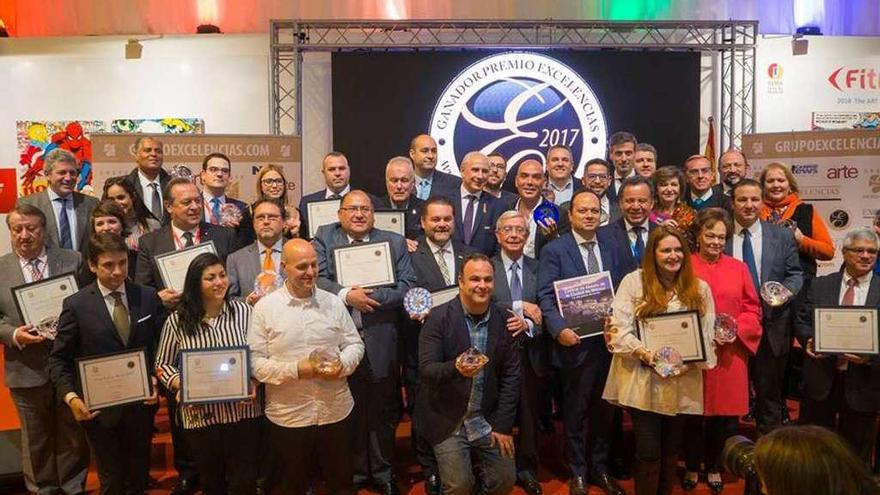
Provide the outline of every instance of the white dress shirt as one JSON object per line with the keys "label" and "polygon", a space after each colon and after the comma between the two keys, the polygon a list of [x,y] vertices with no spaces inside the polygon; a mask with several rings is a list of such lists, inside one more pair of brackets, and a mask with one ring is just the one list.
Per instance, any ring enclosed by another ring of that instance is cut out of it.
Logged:
{"label": "white dress shirt", "polygon": [[701,195],[702,196],[697,197],[692,194],[691,193],[691,197],[692,201],[699,200],[705,201],[709,200],[712,196],[713,194],[713,190],[711,186],[706,192]]}
{"label": "white dress shirt", "polygon": [[317,348],[328,347],[339,350],[343,377],[351,376],[364,354],[364,345],[344,304],[338,297],[317,287],[312,296],[304,299],[295,297],[286,286],[265,296],[255,305],[248,335],[248,342],[251,353],[253,375],[257,380],[266,384],[265,416],[273,423],[285,427],[300,427],[333,424],[350,415],[354,402],[346,379],[299,378],[297,364]]}
{"label": "white dress shirt", "polygon": [[628,178],[637,175],[634,167],[627,176],[621,179],[615,172],[613,175],[614,179],[613,186],[616,193],[619,193],[620,188],[624,180]]}
{"label": "white dress shirt", "polygon": [[[759,282],[761,281],[762,251],[762,228],[761,221],[756,221],[747,229],[751,235],[751,243],[755,259],[757,274]],[[742,234],[743,227],[734,221],[734,234],[732,242],[733,252],[733,257],[743,262],[742,251],[742,244],[744,238]]]}
{"label": "white dress shirt", "polygon": [[611,211],[610,200],[604,193],[600,199],[600,207],[601,211],[604,215],[604,220],[600,220],[600,226],[605,226],[610,222],[611,218]]}
{"label": "white dress shirt", "polygon": [[[524,290],[524,256],[521,255],[516,261],[512,259],[502,250],[500,254],[505,271],[506,280],[509,288],[511,287],[512,273],[511,267],[515,261],[518,266],[517,272],[520,280],[520,285]],[[528,328],[526,331],[527,337],[534,337],[534,323],[529,318],[524,316],[523,309],[523,299],[512,299],[511,305],[514,312],[526,321]]]}
{"label": "white dress shirt", "polygon": [[[873,275],[873,269],[865,275],[857,279],[858,285],[854,287],[854,295],[853,306],[865,306],[868,292]],[[848,286],[849,282],[853,277],[844,270],[838,299],[839,304],[843,304],[843,298]]]}
{"label": "white dress shirt", "polygon": [[129,310],[125,287],[125,283],[120,284],[119,288],[115,290],[109,289],[102,285],[99,279],[96,283],[103,298],[109,314],[112,320],[114,308],[115,308],[115,298],[111,295],[113,292],[117,292],[121,293],[121,300],[127,311]]}
{"label": "white dress shirt", "polygon": [[153,188],[149,184],[156,184],[156,189],[158,192],[160,200],[160,208],[162,208],[161,201],[164,200],[163,193],[160,181],[158,179],[158,174],[156,180],[150,180],[138,169],[138,177],[143,193],[143,201],[148,211],[153,211],[153,207],[152,203],[153,199]]}
{"label": "white dress shirt", "polygon": [[192,234],[193,245],[196,245],[200,243],[199,228],[198,226],[188,231],[185,231],[173,225],[173,222],[171,225],[173,233],[175,237],[175,246],[176,250],[182,249],[185,247],[186,241],[184,233],[188,232]]}
{"label": "white dress shirt", "polygon": [[332,195],[337,195],[341,198],[342,197],[349,192],[350,192],[350,185],[346,185],[344,189],[338,193],[334,193],[333,191],[328,188],[325,188],[325,199],[330,199]]}
{"label": "white dress shirt", "polygon": [[[67,196],[66,200],[63,204],[64,208],[64,212],[67,216],[70,229],[70,233],[72,246],[72,250],[78,251],[80,248],[79,243],[79,239],[77,235],[77,221],[73,201],[73,193]],[[59,244],[61,237],[61,225],[62,203],[55,200],[61,197],[48,187],[46,190],[55,216],[59,239]]]}
{"label": "white dress shirt", "polygon": [[590,239],[586,239],[579,235],[576,231],[572,230],[572,234],[577,245],[578,245],[585,269],[589,270],[588,257],[588,247],[584,243],[589,241],[593,241],[592,250],[598,262],[597,273],[604,271],[602,256],[598,244],[598,239],[595,235]]}
{"label": "white dress shirt", "polygon": [[567,183],[561,187],[557,186],[552,181],[548,181],[549,187],[554,193],[554,204],[561,205],[567,202],[571,201],[574,189],[573,179],[569,179]]}
{"label": "white dress shirt", "polygon": [[[30,259],[23,258],[19,256],[19,260],[24,280],[26,284],[34,282],[34,279],[31,267]],[[46,250],[44,247],[40,255],[35,258],[40,260],[39,266],[39,270],[42,275],[40,279],[45,279],[51,276],[48,267],[48,259]]]}
{"label": "white dress shirt", "polygon": [[206,189],[203,193],[203,202],[204,218],[209,222],[213,224],[220,224],[219,218],[213,218],[213,204],[212,202],[215,198],[219,200],[219,207],[221,207],[227,202],[225,194],[220,196],[214,196],[209,193]]}

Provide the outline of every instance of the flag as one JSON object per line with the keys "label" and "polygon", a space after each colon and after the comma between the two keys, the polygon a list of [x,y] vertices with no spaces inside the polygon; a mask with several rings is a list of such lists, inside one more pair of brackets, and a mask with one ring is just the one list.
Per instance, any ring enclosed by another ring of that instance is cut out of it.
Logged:
{"label": "flag", "polygon": [[703,154],[708,158],[714,169],[716,162],[715,134],[714,125],[714,118],[710,116],[708,119],[709,126],[706,143]]}

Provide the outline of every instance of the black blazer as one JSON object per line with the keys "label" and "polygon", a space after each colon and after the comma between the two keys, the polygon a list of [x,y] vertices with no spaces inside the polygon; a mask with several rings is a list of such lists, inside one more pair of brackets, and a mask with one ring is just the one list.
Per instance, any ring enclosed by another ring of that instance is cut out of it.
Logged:
{"label": "black blazer", "polygon": [[[238,208],[242,215],[242,219],[238,226],[234,230],[236,242],[233,251],[244,247],[253,243],[256,239],[250,208],[245,202],[226,196],[226,202],[233,204]],[[202,214],[202,222],[206,222],[204,211],[203,205]]]}
{"label": "black blazer", "polygon": [[423,232],[420,221],[421,217],[421,210],[424,202],[414,195],[410,195],[410,197],[405,208],[398,208],[393,205],[389,197],[387,195],[379,199],[377,209],[405,209],[405,238],[413,240],[417,239]]}
{"label": "black blazer", "polygon": [[[419,376],[421,381],[417,401],[415,415],[423,436],[432,446],[440,443],[455,432],[466,412],[473,379],[463,377],[455,367],[455,359],[471,346],[470,338],[462,305],[458,297],[434,309],[429,315],[420,333],[419,346]],[[501,308],[491,304],[486,354],[490,358],[484,368],[485,378],[481,407],[482,414],[496,432],[511,434],[516,415],[520,382],[520,357],[513,341],[506,329],[506,318]]]}
{"label": "black blazer", "polygon": [[452,201],[459,197],[459,193],[461,185],[461,181],[460,177],[437,170],[434,170],[432,180],[431,188],[427,197],[442,196]]}
{"label": "black blazer", "polygon": [[[473,234],[469,245],[474,249],[490,257],[495,254],[497,244],[494,230],[497,219],[506,209],[506,204],[487,193],[481,193],[479,199],[475,205]],[[454,206],[455,229],[453,235],[453,239],[464,243],[463,212],[458,188],[455,195],[450,200]]]}
{"label": "black blazer", "polygon": [[[144,204],[144,192],[140,182],[137,166],[125,177],[125,181],[133,187],[140,201]],[[164,199],[164,191],[171,178],[170,174],[163,169],[160,169],[158,177],[162,191],[160,191]],[[156,218],[149,210],[145,208],[152,217],[161,223],[165,220],[168,221],[168,216],[163,207],[163,218]]]}
{"label": "black blazer", "polygon": [[[537,376],[541,377],[549,375],[550,370],[548,366],[547,347],[548,340],[542,329],[542,325],[534,324],[534,336],[530,338],[524,334],[515,338],[520,344],[528,357],[528,361]],[[521,277],[523,301],[538,304],[538,260],[524,255],[522,258]],[[501,255],[500,253],[491,259],[495,270],[495,282],[493,298],[503,309],[512,308],[512,298],[507,275]],[[527,363],[522,363],[523,368]]]}
{"label": "black blazer", "polygon": [[[846,403],[855,411],[864,412],[875,412],[880,410],[880,360],[874,358],[871,363],[862,365],[849,363],[844,382]],[[803,302],[798,309],[795,319],[795,331],[802,346],[806,346],[806,342],[814,336],[814,306],[839,306],[839,293],[844,273],[839,271],[834,273],[814,279]],[[837,372],[835,356],[820,359],[804,357],[802,391],[808,397],[818,402],[829,398]],[[866,306],[880,307],[880,279],[875,275],[871,280],[866,300]]]}
{"label": "black blazer", "polygon": [[[416,277],[416,286],[425,288],[430,291],[437,291],[447,287],[439,267],[429,245],[424,236],[419,238],[417,250],[410,254],[412,264]],[[455,261],[455,266],[449,268],[455,271],[451,274],[454,284],[456,280],[464,258],[469,255],[477,252],[476,250],[455,240],[452,240],[452,248]]]}
{"label": "black blazer", "polygon": [[[152,287],[159,291],[163,290],[165,286],[153,257],[176,250],[171,224],[168,224],[153,232],[143,235],[139,240],[139,246],[134,279],[136,283]],[[235,251],[236,242],[234,233],[231,229],[202,222],[199,227],[200,231],[200,242],[213,241],[218,255],[224,263],[229,253]]]}
{"label": "black blazer", "polygon": [[731,197],[725,194],[722,185],[716,185],[711,187],[712,194],[705,204],[699,207],[695,206],[693,200],[689,191],[684,191],[688,206],[689,206],[697,211],[711,207],[717,207],[725,209],[731,215],[733,214]]}
{"label": "black blazer", "polygon": [[[67,393],[74,392],[81,396],[82,392],[75,359],[79,358],[144,348],[148,369],[152,370],[159,336],[167,314],[154,289],[126,281],[125,287],[130,319],[130,340],[126,345],[119,336],[103,298],[96,283],[90,284],[65,300],[59,320],[58,332],[48,359],[48,365],[50,376],[60,397],[64,397]],[[116,406],[103,411],[95,419],[103,426],[112,426],[118,421],[125,406]]]}

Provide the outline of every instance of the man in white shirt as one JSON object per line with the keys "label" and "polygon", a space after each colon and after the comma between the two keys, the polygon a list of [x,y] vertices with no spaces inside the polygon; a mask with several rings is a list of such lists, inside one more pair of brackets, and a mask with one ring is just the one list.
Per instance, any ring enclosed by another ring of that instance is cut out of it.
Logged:
{"label": "man in white shirt", "polygon": [[635,175],[633,159],[637,142],[636,137],[631,133],[624,131],[619,131],[614,133],[609,137],[608,144],[608,159],[613,165],[615,171],[614,176],[614,181],[608,194],[616,198],[623,181],[627,178]]}
{"label": "man in white shirt", "polygon": [[125,179],[135,190],[138,196],[152,216],[161,223],[165,221],[164,199],[164,191],[171,176],[162,168],[164,161],[164,151],[163,144],[154,137],[140,137],[134,142],[136,168],[129,173]]}
{"label": "man in white shirt", "polygon": [[548,184],[554,195],[553,202],[558,205],[565,203],[570,202],[575,188],[573,172],[573,157],[570,148],[564,145],[555,145],[548,148],[546,159],[546,169],[548,177]]}
{"label": "man in white shirt", "polygon": [[590,190],[600,198],[601,217],[600,218],[600,227],[616,221],[621,217],[621,211],[616,196],[613,198],[609,197],[610,186],[614,171],[611,165],[605,160],[601,158],[593,158],[586,163],[582,179],[583,187]]}
{"label": "man in white shirt", "polygon": [[[318,273],[318,257],[313,247],[306,240],[294,239],[283,245],[282,268],[287,277],[284,287],[271,293],[256,304],[248,336],[254,377],[266,385],[265,415],[271,423],[271,439],[282,473],[282,493],[306,493],[313,460],[317,460],[330,494],[353,494],[352,440],[347,420],[355,404],[346,378],[354,372],[364,355],[364,345],[344,303],[336,296],[317,287]],[[315,350],[328,350],[339,357],[327,365],[315,366],[310,356]]]}
{"label": "man in white shirt", "polygon": [[528,231],[524,247],[525,255],[537,259],[543,246],[548,242],[558,237],[559,234],[567,231],[569,227],[567,216],[564,212],[560,213],[558,223],[549,217],[540,226],[534,219],[535,210],[540,206],[546,204],[552,206],[541,194],[546,182],[541,165],[537,160],[529,159],[521,163],[516,172],[515,183],[518,193],[517,201],[510,207],[519,212],[527,223]]}

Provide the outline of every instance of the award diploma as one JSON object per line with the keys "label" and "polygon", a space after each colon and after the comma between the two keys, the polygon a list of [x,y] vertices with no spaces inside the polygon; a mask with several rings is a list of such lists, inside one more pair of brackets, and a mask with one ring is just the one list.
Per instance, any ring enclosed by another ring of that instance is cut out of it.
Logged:
{"label": "award diploma", "polygon": [[144,350],[140,349],[135,351],[129,351],[85,358],[76,359],[82,390],[82,399],[90,411],[98,410],[109,407],[136,402],[142,402],[150,398],[151,394],[150,385],[150,372],[147,368]]}
{"label": "award diploma", "polygon": [[437,307],[450,301],[454,299],[458,296],[459,292],[459,288],[456,284],[456,286],[451,286],[431,293],[432,297],[432,309]]}
{"label": "award diploma", "polygon": [[335,249],[333,255],[337,281],[341,285],[347,287],[359,286],[364,287],[376,287],[396,284],[396,280],[390,244],[387,240],[382,242],[355,244]]}
{"label": "award diploma", "polygon": [[183,291],[186,274],[190,264],[194,258],[200,254],[209,252],[216,254],[216,249],[212,240],[189,247],[155,256],[154,258],[161,276],[163,282],[166,288],[170,288],[179,292]]}
{"label": "award diploma", "polygon": [[181,402],[185,404],[199,404],[245,400],[249,399],[249,384],[250,368],[248,348],[244,346],[236,347],[205,349],[189,349],[180,351],[180,381]]}
{"label": "award diploma", "polygon": [[308,216],[308,234],[309,238],[313,238],[319,227],[325,225],[331,224],[339,221],[338,216],[338,211],[341,204],[341,200],[337,199],[325,200],[311,202],[306,205]]}
{"label": "award diploma", "polygon": [[695,310],[662,314],[647,318],[642,321],[637,320],[637,329],[638,337],[648,349],[655,352],[664,347],[674,348],[681,356],[684,363],[706,361],[706,350],[699,313]]}
{"label": "award diploma", "polygon": [[874,307],[856,306],[845,306],[841,307],[814,307],[814,351],[821,354],[833,354],[846,353],[862,355],[873,355],[880,354],[880,336],[878,336],[878,309]]}
{"label": "award diploma", "polygon": [[374,210],[374,228],[392,232],[405,237],[405,210]]}
{"label": "award diploma", "polygon": [[35,326],[42,320],[49,318],[58,318],[61,313],[63,300],[79,290],[74,273],[68,273],[27,284],[18,286],[11,289],[17,307],[25,324]]}

